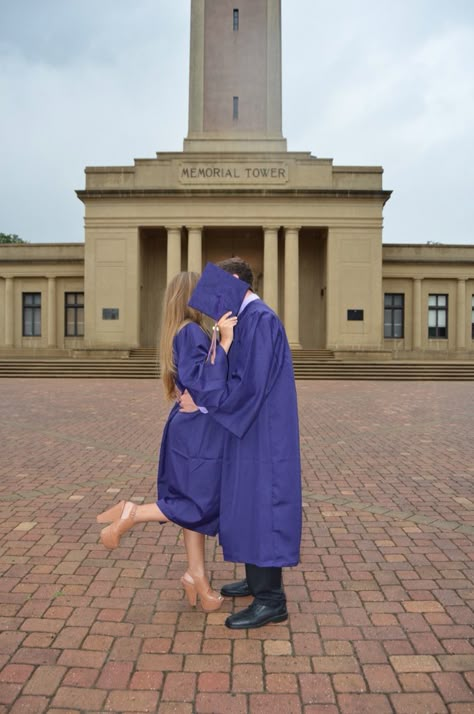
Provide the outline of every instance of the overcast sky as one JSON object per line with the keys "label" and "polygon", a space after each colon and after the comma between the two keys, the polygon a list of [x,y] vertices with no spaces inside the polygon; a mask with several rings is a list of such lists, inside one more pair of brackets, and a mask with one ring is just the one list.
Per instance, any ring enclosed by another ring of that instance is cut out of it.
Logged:
{"label": "overcast sky", "polygon": [[[411,242],[474,243],[474,0],[283,0],[283,76],[284,132],[290,150],[307,151],[340,164],[383,165],[385,188],[395,191],[385,209],[384,242]],[[157,151],[180,151],[187,127],[190,0],[0,0],[0,232],[16,233],[30,242],[77,242],[83,240],[83,206],[73,191],[83,188],[85,165],[131,165],[134,158],[153,157]]]}

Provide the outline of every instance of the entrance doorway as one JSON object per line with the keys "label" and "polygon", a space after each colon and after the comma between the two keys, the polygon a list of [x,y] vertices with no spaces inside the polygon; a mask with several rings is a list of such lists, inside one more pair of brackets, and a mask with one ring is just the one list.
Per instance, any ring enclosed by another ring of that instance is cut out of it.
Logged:
{"label": "entrance doorway", "polygon": [[299,244],[300,339],[303,349],[326,349],[326,254],[327,238],[327,230],[318,228],[304,228],[300,231]]}
{"label": "entrance doorway", "polygon": [[263,276],[263,230],[259,227],[241,227],[235,228],[205,227],[203,234],[203,267],[208,262],[216,263],[222,260],[236,256],[240,257],[250,264],[254,275],[254,290],[262,296]]}
{"label": "entrance doorway", "polygon": [[166,286],[167,254],[167,234],[165,228],[149,228],[140,230],[140,347],[157,347],[159,339],[163,298]]}

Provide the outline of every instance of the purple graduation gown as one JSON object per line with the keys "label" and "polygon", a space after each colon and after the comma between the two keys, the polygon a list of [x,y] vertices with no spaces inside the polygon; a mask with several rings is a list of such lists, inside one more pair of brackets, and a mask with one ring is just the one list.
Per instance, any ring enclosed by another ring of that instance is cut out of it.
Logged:
{"label": "purple graduation gown", "polygon": [[228,360],[228,379],[223,391],[205,391],[191,387],[190,391],[197,404],[207,407],[216,427],[223,426],[228,433],[222,478],[219,535],[225,560],[265,566],[295,566],[299,561],[302,512],[300,451],[296,392],[291,354],[283,325],[275,313],[260,299],[249,303],[240,315],[228,357],[222,349],[218,349],[215,367]]}
{"label": "purple graduation gown", "polygon": [[[192,413],[181,413],[177,404],[172,408],[165,426],[161,443],[158,473],[158,506],[171,521],[185,528],[214,536],[218,532],[219,520],[220,482],[225,441],[227,437],[225,430],[200,411]],[[202,393],[216,389],[222,391],[226,385],[227,369],[226,361],[221,358],[216,366],[206,362],[210,341],[206,333],[194,322],[185,325],[175,337],[173,345],[177,372],[177,385],[180,391],[197,389]]]}

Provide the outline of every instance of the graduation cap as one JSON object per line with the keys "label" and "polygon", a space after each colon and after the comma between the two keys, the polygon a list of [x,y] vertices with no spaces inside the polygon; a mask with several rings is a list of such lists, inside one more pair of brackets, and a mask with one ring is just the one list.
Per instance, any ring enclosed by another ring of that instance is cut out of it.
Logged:
{"label": "graduation cap", "polygon": [[235,317],[238,313],[245,295],[250,288],[248,284],[212,263],[207,263],[188,303],[190,307],[200,311],[217,321],[227,312],[231,311]]}

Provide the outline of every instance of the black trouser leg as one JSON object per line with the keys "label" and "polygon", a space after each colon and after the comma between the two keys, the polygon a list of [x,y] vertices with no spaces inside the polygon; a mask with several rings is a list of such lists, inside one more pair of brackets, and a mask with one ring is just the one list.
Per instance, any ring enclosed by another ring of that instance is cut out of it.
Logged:
{"label": "black trouser leg", "polygon": [[261,567],[251,564],[246,564],[246,578],[251,592],[255,599],[262,603],[273,606],[278,606],[286,603],[286,597],[283,589],[282,578],[282,569],[279,567]]}

